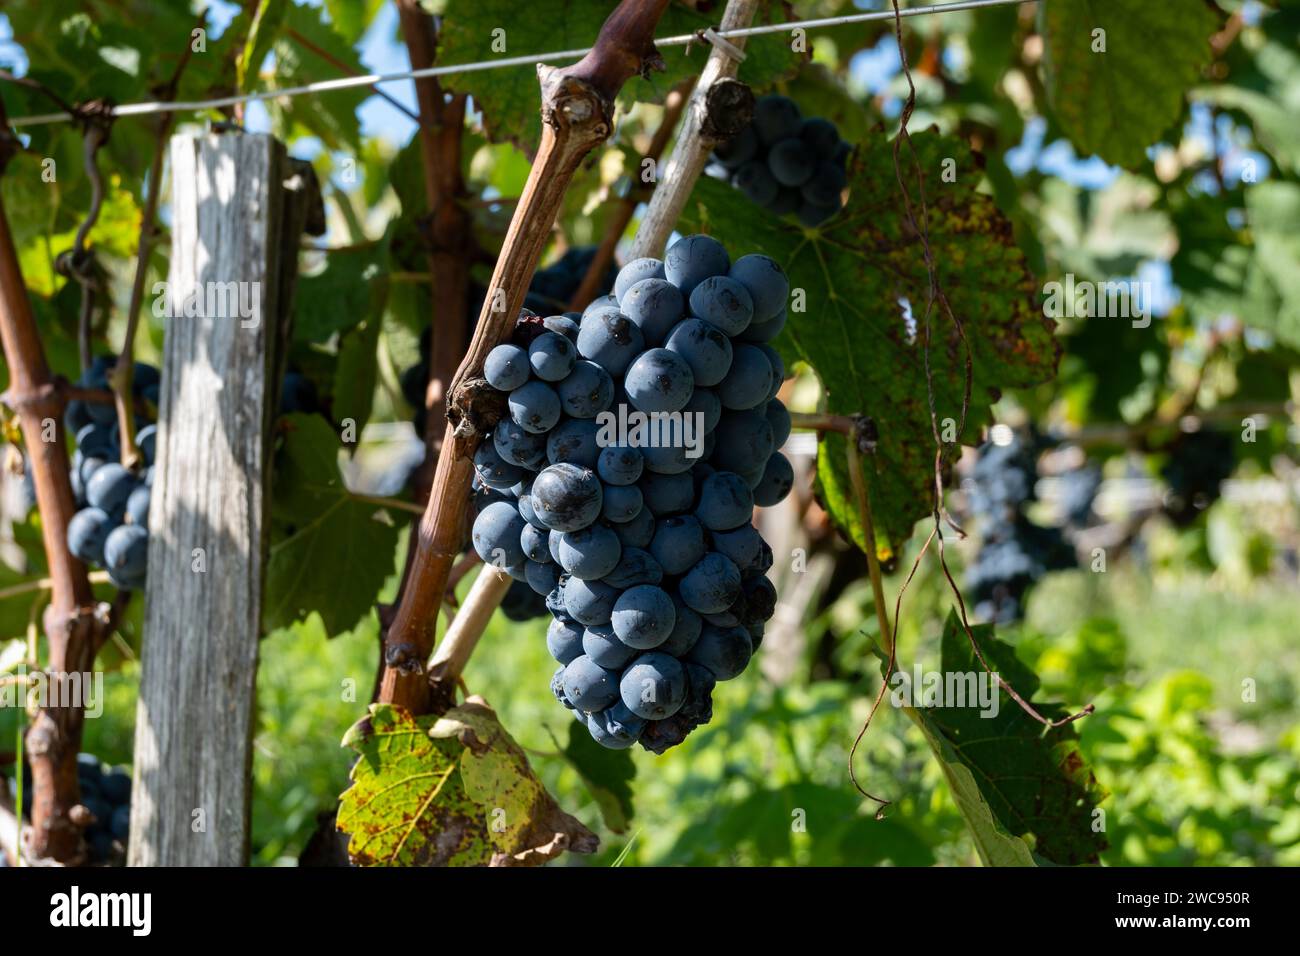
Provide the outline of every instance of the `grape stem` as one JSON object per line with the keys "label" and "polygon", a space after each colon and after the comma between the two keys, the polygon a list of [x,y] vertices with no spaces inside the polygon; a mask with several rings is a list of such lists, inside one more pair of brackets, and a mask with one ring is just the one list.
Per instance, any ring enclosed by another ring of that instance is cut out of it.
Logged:
{"label": "grape stem", "polygon": [[[734,79],[739,62],[720,44],[713,47],[687,104],[682,128],[669,160],[662,168],[659,180],[633,242],[630,259],[661,256],[686,203],[716,144],[735,135],[752,118],[753,94]],[[719,29],[723,32],[746,28],[751,24],[758,6],[757,0],[728,0]],[[744,50],[745,36],[730,38],[730,45]]]}
{"label": "grape stem", "polygon": [[570,181],[583,159],[610,135],[616,94],[628,79],[664,65],[652,39],[668,0],[623,0],[605,21],[593,49],[578,63],[562,69],[538,66],[543,118],[541,144],[494,269],[473,338],[448,391],[447,422],[426,511],[417,527],[405,585],[395,607],[380,612],[385,625],[378,702],[399,705],[416,714],[427,713],[432,703],[426,662],[433,648],[436,623],[450,571],[463,546],[474,451],[501,413],[501,397],[483,379],[483,364],[490,350],[509,338]]}
{"label": "grape stem", "polygon": [[494,613],[512,583],[509,575],[490,565],[484,565],[438,647],[429,668],[429,680],[432,687],[433,709],[439,713],[454,705],[454,694],[462,673]]}

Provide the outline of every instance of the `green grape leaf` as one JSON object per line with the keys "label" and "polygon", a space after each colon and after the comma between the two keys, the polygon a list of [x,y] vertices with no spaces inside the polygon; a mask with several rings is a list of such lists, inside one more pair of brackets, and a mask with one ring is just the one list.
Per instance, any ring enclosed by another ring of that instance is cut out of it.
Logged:
{"label": "green grape leaf", "polygon": [[1145,149],[1156,142],[1183,114],[1187,90],[1199,81],[1201,68],[1211,59],[1210,37],[1218,27],[1218,17],[1203,0],[1053,0],[1039,5],[1039,28],[1045,39],[1043,70],[1049,101],[1059,123],[1082,156],[1096,155],[1127,168],[1138,168],[1146,162]]}
{"label": "green grape leaf", "polygon": [[318,415],[294,414],[279,419],[287,434],[277,457],[273,491],[273,536],[267,575],[264,626],[269,630],[290,625],[313,611],[319,612],[330,635],[348,631],[370,611],[385,580],[392,572],[399,530],[382,509],[354,498],[345,487],[338,463],[339,439],[328,422]]}
{"label": "green grape leaf", "polygon": [[[1108,845],[1103,832],[1095,830],[1094,809],[1106,795],[1083,760],[1073,724],[1049,730],[1029,716],[1004,692],[996,691],[996,709],[968,700],[960,707],[951,699],[938,701],[946,706],[924,706],[927,683],[917,686],[913,675],[907,675],[918,722],[940,764],[985,865],[1033,865],[1036,858],[1058,865],[1094,864]],[[996,640],[991,624],[971,628],[988,665],[1048,719],[1059,719],[1068,713],[1061,705],[1032,701],[1040,683],[1036,675],[1018,659],[1012,646]],[[954,676],[988,680],[954,611],[950,613],[941,640],[941,670],[946,684]],[[898,675],[891,679],[891,694],[898,694],[903,685]]]}
{"label": "green grape leaf", "polygon": [[[591,47],[613,5],[582,0],[537,0],[527,6],[527,15],[521,19],[519,5],[513,0],[446,0],[438,60],[448,64],[470,63],[528,54]],[[447,88],[470,94],[482,113],[489,140],[512,142],[531,155],[540,141],[539,90],[535,68],[526,66],[450,74],[442,79]],[[793,72],[806,55],[792,51],[789,34],[779,33],[748,38],[738,77],[758,90]],[[698,74],[708,54],[708,45],[696,44],[690,49],[678,46],[661,48],[666,70],[652,74],[648,79],[634,78],[625,85],[619,99],[626,105],[633,101],[659,102],[680,81]],[[704,15],[680,3],[672,3],[660,20],[656,36],[686,35],[716,24],[716,16]],[[783,3],[766,0],[755,22],[782,22],[788,19]],[[572,60],[548,65],[565,66]]]}
{"label": "green grape leaf", "polygon": [[491,864],[502,866],[539,865],[567,850],[582,853],[594,853],[600,843],[596,835],[559,807],[534,774],[522,749],[502,726],[494,712],[481,697],[471,696],[460,706],[449,710],[430,730],[431,738],[456,740],[465,748],[460,767],[466,794],[487,810],[493,854]]}
{"label": "green grape leaf", "polygon": [[332,252],[328,254],[325,268],[317,274],[300,276],[295,290],[293,338],[296,343],[326,343],[333,335],[352,329],[382,308],[387,289],[387,279],[380,264],[387,252],[386,244],[377,243]]}
{"label": "green grape leaf", "polygon": [[[934,452],[920,327],[928,285],[921,246],[908,225],[895,182],[891,143],[879,134],[861,143],[851,161],[848,208],[815,230],[757,208],[726,183],[702,177],[684,211],[679,231],[714,233],[735,257],[749,253],[766,253],[785,267],[793,293],[787,325],[775,344],[789,366],[798,359],[809,363],[826,391],[826,410],[838,414],[862,413],[872,418],[879,434],[878,450],[866,461],[878,544],[895,554],[931,506]],[[931,244],[938,272],[955,314],[963,320],[973,357],[972,401],[963,441],[974,442],[1002,389],[1037,385],[1055,374],[1059,349],[1035,296],[1035,284],[1014,241],[1010,224],[978,188],[981,178],[978,158],[960,140],[931,133],[914,134],[929,204]],[[935,310],[930,361],[938,420],[960,419],[965,355],[958,332]],[[819,492],[829,513],[861,548],[867,546],[847,475],[847,447],[842,436],[831,434],[821,444],[818,463]],[[941,180],[945,160],[951,160],[955,182]],[[910,304],[911,320],[903,315],[902,301]]]}
{"label": "green grape leaf", "polygon": [[1254,316],[1247,320],[1272,332],[1289,345],[1300,347],[1300,270],[1296,267],[1300,259],[1300,236],[1295,225],[1300,221],[1300,184],[1270,180],[1247,188],[1246,205],[1255,249],[1254,266],[1260,281],[1266,281],[1276,293],[1279,303],[1270,316]]}
{"label": "green grape leaf", "polygon": [[361,866],[396,865],[408,866],[539,865],[567,850],[593,853],[599,842],[582,824],[561,810],[534,775],[524,754],[481,698],[473,697],[444,715],[413,717],[399,706],[372,704],[369,719],[353,727],[342,742],[361,754],[351,774],[353,784],[341,797],[337,827],[350,836],[349,856]]}
{"label": "green grape leaf", "polygon": [[630,784],[637,772],[630,753],[625,750],[611,750],[595,742],[584,726],[574,721],[570,721],[569,738],[563,752],[566,759],[579,775],[599,807],[606,826],[615,833],[625,832],[633,815],[633,796]]}

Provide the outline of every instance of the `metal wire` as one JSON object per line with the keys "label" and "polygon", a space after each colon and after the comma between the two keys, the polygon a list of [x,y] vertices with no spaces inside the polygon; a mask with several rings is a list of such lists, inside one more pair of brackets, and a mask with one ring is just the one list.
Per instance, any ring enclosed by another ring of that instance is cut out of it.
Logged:
{"label": "metal wire", "polygon": [[[253,92],[198,101],[160,101],[125,104],[114,107],[111,112],[112,117],[137,116],[173,112],[195,112],[274,98],[291,97],[414,79],[537,64],[542,62],[581,59],[591,48],[537,53],[464,64],[446,65],[386,74],[370,74],[337,78],[293,87]],[[869,22],[894,18],[894,12],[886,10],[826,18],[753,26],[725,31],[715,31],[716,36],[726,39],[787,32],[796,29],[816,29]],[[899,12],[904,18],[1027,3],[1036,0],[963,0],[954,2],[905,9]],[[69,121],[74,118],[69,112],[10,117],[10,125],[16,128]],[[682,46],[702,41],[702,33],[694,33],[656,39],[656,45],[662,47]]]}

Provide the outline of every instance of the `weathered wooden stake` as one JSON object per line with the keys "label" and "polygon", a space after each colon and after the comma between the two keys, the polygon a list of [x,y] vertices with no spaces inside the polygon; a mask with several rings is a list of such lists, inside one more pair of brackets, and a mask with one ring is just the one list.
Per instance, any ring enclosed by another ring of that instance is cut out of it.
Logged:
{"label": "weathered wooden stake", "polygon": [[142,678],[137,717],[129,865],[243,865],[248,858],[251,749],[269,509],[270,443],[299,241],[307,205],[299,166],[287,159],[282,145],[270,136],[232,133],[173,137],[170,150],[172,177],[172,244],[155,473],[152,496]]}

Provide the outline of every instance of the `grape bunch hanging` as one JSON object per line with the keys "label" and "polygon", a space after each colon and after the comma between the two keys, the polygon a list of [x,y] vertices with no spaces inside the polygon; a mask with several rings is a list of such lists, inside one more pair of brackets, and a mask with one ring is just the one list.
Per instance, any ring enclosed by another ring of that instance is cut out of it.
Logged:
{"label": "grape bunch hanging", "polygon": [[[114,404],[71,401],[65,410],[65,428],[75,436],[76,447],[71,460],[71,482],[78,510],[67,526],[67,544],[72,554],[81,560],[106,570],[113,584],[122,589],[141,590],[145,582],[148,545],[148,523],[157,427],[140,414],[136,414],[136,444],[143,458],[143,470],[138,473],[119,464],[119,429]],[[137,362],[133,369],[133,398],[147,400],[156,407],[159,395],[160,377],[157,367]],[[77,384],[87,389],[108,389],[108,376],[115,363],[113,358],[100,356],[80,376]]]}
{"label": "grape bunch hanging", "polygon": [[794,214],[804,226],[818,226],[842,208],[842,193],[847,183],[846,163],[851,146],[840,138],[836,125],[823,118],[803,118],[797,104],[786,96],[770,95],[756,101],[752,121],[734,137],[716,148],[707,172],[715,178],[727,180],[751,201],[779,215]]}
{"label": "grape bunch hanging", "polygon": [[[712,717],[712,689],[744,671],[776,606],[776,591],[766,575],[774,556],[752,523],[753,507],[775,505],[794,484],[791,463],[778,451],[790,432],[790,416],[776,396],[786,373],[781,358],[767,343],[784,324],[789,284],[779,264],[764,255],[746,255],[733,262],[722,244],[704,235],[680,239],[660,259],[640,258],[621,268],[611,294],[593,302],[580,318],[523,316],[511,342],[494,348],[485,362],[485,379],[507,395],[508,412],[474,456],[479,508],[471,536],[478,555],[545,596],[552,618],[547,645],[558,664],[551,690],[600,744],[616,750],[641,745],[659,754]],[[612,420],[635,413],[684,416],[703,430],[697,439],[649,445],[624,428],[613,441]]]}

